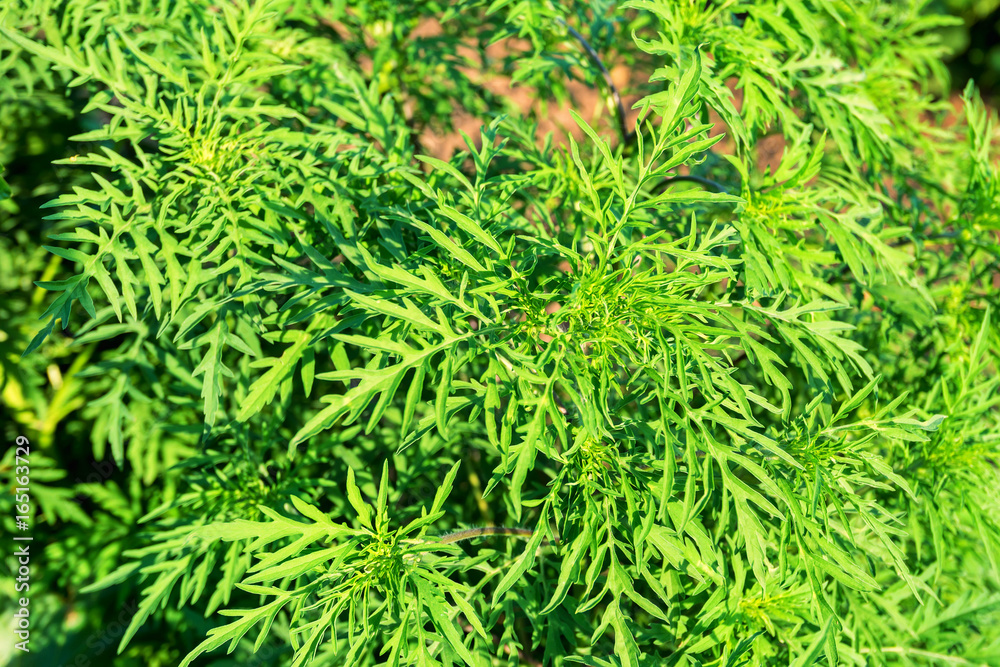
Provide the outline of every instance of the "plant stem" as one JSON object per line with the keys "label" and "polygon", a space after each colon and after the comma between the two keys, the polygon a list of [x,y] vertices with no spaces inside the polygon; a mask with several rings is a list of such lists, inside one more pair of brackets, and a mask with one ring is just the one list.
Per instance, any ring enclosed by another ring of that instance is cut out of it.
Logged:
{"label": "plant stem", "polygon": [[[519,537],[530,538],[534,533],[533,529],[499,526],[481,526],[448,533],[439,537],[439,542],[447,544],[467,540],[482,536],[489,536],[493,535]],[[549,540],[544,540],[541,545],[551,544]]]}
{"label": "plant stem", "polygon": [[620,94],[611,77],[610,73],[604,64],[596,50],[592,46],[578,31],[562,19],[558,17],[557,21],[564,26],[571,35],[581,44],[591,61],[597,66],[601,73],[617,108],[619,131],[624,144],[631,143],[635,131],[627,131],[626,126],[626,114]]}
{"label": "plant stem", "polygon": [[471,528],[450,533],[441,536],[440,541],[443,543],[452,543],[487,535],[500,535],[509,536],[530,537],[534,531],[530,529],[498,526],[484,526]]}

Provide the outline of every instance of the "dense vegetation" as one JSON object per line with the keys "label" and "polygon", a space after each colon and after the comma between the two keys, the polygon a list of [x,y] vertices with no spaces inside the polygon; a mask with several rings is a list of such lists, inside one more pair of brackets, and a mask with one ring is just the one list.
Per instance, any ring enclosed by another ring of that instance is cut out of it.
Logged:
{"label": "dense vegetation", "polygon": [[[952,99],[942,34],[956,23],[923,0],[680,0],[332,2],[317,0],[10,0],[0,5],[0,352],[4,441],[31,440],[32,641],[26,664],[53,665],[795,665],[1000,665],[1000,312],[1000,189],[993,118],[971,84]],[[14,530],[14,446],[0,460],[4,532]],[[5,546],[5,599],[17,565]]]}

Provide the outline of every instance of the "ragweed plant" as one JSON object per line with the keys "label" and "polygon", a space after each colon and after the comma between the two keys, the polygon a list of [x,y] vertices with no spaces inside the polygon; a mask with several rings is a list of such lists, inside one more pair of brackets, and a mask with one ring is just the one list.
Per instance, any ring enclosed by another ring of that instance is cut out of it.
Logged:
{"label": "ragweed plant", "polygon": [[[421,665],[1000,665],[1000,374],[1000,199],[995,120],[971,84],[951,100],[941,31],[955,23],[922,1],[725,0],[423,2],[15,0],[0,7],[0,212],[2,397],[8,441],[23,431],[36,447],[32,480],[47,571],[32,583],[48,665],[83,657],[116,664]],[[115,638],[94,634],[121,607],[132,611]],[[0,473],[9,487],[16,467],[6,455]]]}

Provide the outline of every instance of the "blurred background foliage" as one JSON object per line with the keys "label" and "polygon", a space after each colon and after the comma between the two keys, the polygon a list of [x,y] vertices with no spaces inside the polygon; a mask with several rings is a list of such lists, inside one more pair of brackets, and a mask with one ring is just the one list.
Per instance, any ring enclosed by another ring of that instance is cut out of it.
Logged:
{"label": "blurred background foliage", "polygon": [[945,42],[951,49],[953,54],[949,63],[952,75],[953,90],[959,91],[969,79],[975,80],[985,98],[996,104],[1000,95],[1000,0],[935,0],[929,7],[943,13],[948,13],[962,20],[963,24],[945,29]]}
{"label": "blurred background foliage", "polygon": [[[135,610],[135,598],[120,590],[103,591],[103,609],[92,596],[87,606],[75,604],[78,589],[110,572],[131,541],[121,539],[139,527],[146,483],[163,474],[156,501],[170,502],[177,473],[164,474],[173,464],[189,456],[199,433],[172,434],[161,450],[151,445],[134,451],[157,452],[159,460],[130,461],[133,475],[114,466],[106,441],[121,404],[113,398],[124,390],[105,375],[93,381],[80,372],[91,363],[124,363],[118,359],[103,359],[102,341],[56,334],[46,342],[40,353],[21,359],[52,297],[33,284],[67,272],[59,270],[64,260],[44,249],[48,236],[60,232],[59,223],[47,220],[46,202],[91,179],[89,173],[56,162],[89,152],[87,144],[69,139],[102,126],[99,110],[84,111],[87,101],[75,93],[64,93],[69,78],[25,63],[26,54],[0,50],[0,308],[0,437],[6,445],[0,461],[0,478],[7,487],[12,472],[14,448],[8,448],[19,434],[32,440],[31,486],[36,515],[34,533],[47,535],[45,551],[37,555],[32,577],[32,664],[70,665],[77,655],[90,656],[89,665],[170,665],[178,663],[186,647],[196,644],[212,624],[193,612],[166,609],[160,623],[148,623],[120,657],[114,658],[120,636]],[[927,9],[948,12],[964,22],[944,30],[951,50],[952,92],[959,93],[971,78],[994,107],[1000,100],[1000,0],[932,0]],[[452,108],[445,92],[420,96],[429,125],[445,134],[454,130],[447,115]],[[13,500],[7,491],[0,495],[0,519],[5,533],[13,533]],[[371,58],[377,66],[389,57],[388,40],[354,56]],[[548,71],[536,75],[527,67],[515,75],[530,85],[547,84]],[[8,631],[0,642],[0,664],[7,664],[15,656]],[[267,664],[237,653],[214,664]],[[412,81],[385,80],[384,86],[417,85],[431,80],[418,73]],[[13,575],[5,568],[0,571],[0,589],[13,590]],[[406,68],[374,67],[373,77],[385,77]],[[551,89],[556,101],[566,98],[566,89],[559,83]],[[151,441],[159,437],[155,429],[133,434]],[[0,621],[4,629],[12,626],[9,612]],[[191,406],[174,406],[192,411],[192,425],[200,420]],[[134,425],[155,423],[155,419],[133,419]],[[47,72],[46,77],[34,79],[27,73]],[[534,42],[545,35],[520,35]],[[489,91],[479,91],[481,100],[491,99]],[[614,42],[614,33],[609,29],[605,41]],[[141,395],[139,386],[123,389]],[[604,53],[607,44],[594,43]]]}

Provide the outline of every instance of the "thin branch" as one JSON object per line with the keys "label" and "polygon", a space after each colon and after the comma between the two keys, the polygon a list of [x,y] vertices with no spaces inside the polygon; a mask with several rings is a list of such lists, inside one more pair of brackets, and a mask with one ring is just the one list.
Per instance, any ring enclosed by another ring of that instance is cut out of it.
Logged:
{"label": "thin branch", "polygon": [[622,138],[622,142],[626,144],[631,143],[635,133],[626,129],[626,114],[620,94],[611,77],[610,73],[604,64],[596,50],[592,46],[578,31],[561,18],[557,18],[558,22],[562,24],[567,30],[583,47],[591,61],[597,66],[601,73],[617,108],[619,130]]}
{"label": "thin branch", "polygon": [[440,537],[441,543],[452,543],[486,535],[497,535],[512,536],[529,537],[533,535],[533,530],[524,528],[517,528],[498,526],[482,526],[458,531],[446,534]]}
{"label": "thin branch", "polygon": [[[530,538],[534,533],[533,529],[498,526],[481,526],[462,530],[446,534],[439,537],[440,543],[453,543],[478,537],[494,535]],[[549,540],[544,540],[541,545],[549,544]]]}
{"label": "thin branch", "polygon": [[[626,129],[626,114],[621,96],[600,56],[590,43],[574,28],[561,18],[557,18],[558,22],[562,24],[567,30],[582,46],[590,59],[599,69],[616,105],[620,135],[624,144],[631,144],[635,134],[635,130],[630,131]],[[728,189],[721,184],[710,179],[692,175],[680,175],[666,179],[654,188],[653,193],[674,183],[683,181],[694,182],[722,193],[728,193]]]}

